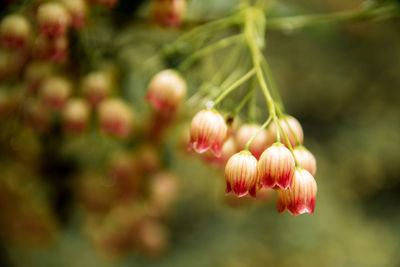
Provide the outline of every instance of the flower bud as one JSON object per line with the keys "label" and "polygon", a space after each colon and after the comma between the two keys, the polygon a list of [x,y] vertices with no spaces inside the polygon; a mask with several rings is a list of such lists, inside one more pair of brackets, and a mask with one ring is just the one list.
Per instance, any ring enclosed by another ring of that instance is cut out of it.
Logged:
{"label": "flower bud", "polygon": [[172,70],[165,70],[156,74],[152,79],[149,85],[147,94],[146,95],[146,99],[156,110],[161,111],[172,112],[176,110],[180,105],[186,93],[186,84],[182,77],[176,72]]}
{"label": "flower bud", "polygon": [[72,89],[70,82],[64,78],[60,77],[51,77],[46,80],[41,87],[39,93],[42,100],[45,106],[50,108],[50,109],[59,111],[63,108],[67,101],[71,93]]}
{"label": "flower bud", "polygon": [[[291,116],[284,116],[286,117],[280,119],[279,122],[284,131],[288,137],[290,143],[294,148],[297,144],[297,141],[293,134],[294,132],[301,145],[303,142],[303,130],[298,120]],[[271,124],[269,128],[270,136],[274,138],[274,141],[276,141],[276,127],[275,123],[271,123]],[[279,129],[281,142],[287,146],[289,146],[288,145],[284,136],[281,131]]]}
{"label": "flower bud", "polygon": [[20,49],[25,48],[29,40],[31,29],[30,25],[26,18],[20,15],[16,14],[12,14],[5,17],[1,22],[0,29],[1,41],[3,45],[8,48],[15,48]]}
{"label": "flower bud", "polygon": [[308,171],[313,177],[315,176],[317,167],[316,166],[316,160],[312,153],[304,147],[302,146],[298,146],[294,148],[294,154],[299,165],[301,167]]}
{"label": "flower bud", "polygon": [[63,2],[70,14],[72,27],[76,28],[74,29],[79,29],[83,27],[85,23],[86,20],[87,10],[86,2],[83,0],[63,0]]}
{"label": "flower bud", "polygon": [[258,162],[258,171],[259,181],[262,186],[268,188],[272,187],[274,189],[280,188],[285,190],[289,187],[295,171],[295,161],[290,151],[283,144],[279,143],[275,143],[270,147],[263,152]]}
{"label": "flower bud", "polygon": [[40,60],[47,60],[59,63],[61,63],[65,61],[67,57],[68,53],[68,40],[65,36],[61,36],[50,39],[43,36],[38,36],[34,43],[33,52],[34,57]]}
{"label": "flower bud", "polygon": [[105,72],[98,71],[92,72],[85,76],[82,82],[82,92],[88,101],[92,106],[96,106],[102,101],[110,95],[112,85],[109,76],[104,73]]}
{"label": "flower bud", "polygon": [[99,121],[101,130],[105,133],[119,138],[127,138],[131,134],[133,125],[133,112],[128,104],[119,99],[108,99],[101,102],[99,107],[98,112]]}
{"label": "flower bud", "polygon": [[305,213],[314,213],[315,204],[317,191],[317,185],[315,180],[311,174],[308,171],[301,168],[297,168],[294,175],[290,189],[286,190],[279,190],[278,192],[277,209],[279,213],[284,212],[286,208],[293,216],[299,215]]}
{"label": "flower bud", "polygon": [[[237,133],[235,138],[237,145],[240,150],[244,149],[248,141],[257,133],[261,126],[256,124],[245,124],[240,127]],[[269,138],[267,130],[262,130],[252,142],[248,150],[258,159],[266,148],[268,148],[272,143],[270,138]]]}
{"label": "flower bud", "polygon": [[190,147],[194,149],[198,153],[203,153],[209,149],[218,157],[222,156],[221,155],[222,144],[223,144],[227,136],[227,126],[222,116],[215,110],[202,110],[196,114],[191,123],[190,134]]}
{"label": "flower bud", "polygon": [[234,154],[228,161],[225,168],[226,188],[226,193],[233,191],[238,197],[242,197],[248,193],[254,197],[256,196],[257,184],[257,161],[255,157],[251,155],[251,153],[247,151],[241,151],[241,152]]}
{"label": "flower bud", "polygon": [[237,147],[235,141],[233,137],[229,137],[224,143],[222,147],[221,154],[220,158],[217,157],[209,151],[208,151],[202,155],[204,155],[204,160],[210,164],[212,165],[219,166],[223,166],[228,162],[229,158],[237,152]]}
{"label": "flower bud", "polygon": [[39,25],[40,31],[43,35],[50,37],[55,37],[59,36],[64,35],[67,30],[70,23],[70,16],[68,12],[65,7],[61,4],[56,2],[48,2],[40,5],[37,12],[37,20]]}
{"label": "flower bud", "polygon": [[181,24],[186,8],[186,0],[153,0],[152,18],[154,22],[160,25],[170,27],[177,27]]}
{"label": "flower bud", "polygon": [[64,123],[66,131],[75,133],[79,133],[83,132],[86,128],[88,123],[89,117],[89,111],[90,113],[89,107],[85,101],[81,99],[70,99],[67,103],[63,111],[63,115]]}

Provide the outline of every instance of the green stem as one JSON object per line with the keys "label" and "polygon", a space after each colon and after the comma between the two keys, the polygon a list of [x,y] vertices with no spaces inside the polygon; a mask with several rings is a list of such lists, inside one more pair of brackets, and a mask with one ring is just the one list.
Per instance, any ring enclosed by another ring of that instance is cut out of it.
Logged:
{"label": "green stem", "polygon": [[287,126],[290,132],[295,139],[297,144],[297,145],[301,145],[301,143],[298,137],[288,122],[285,116],[279,108],[277,108],[278,116],[282,118]]}
{"label": "green stem", "polygon": [[226,27],[228,27],[235,24],[238,18],[234,15],[232,16],[220,19],[210,22],[197,26],[193,29],[188,32],[181,35],[173,44],[176,44],[185,40],[186,39],[193,37],[191,36],[201,35],[203,30],[204,31],[210,30],[222,29]]}
{"label": "green stem", "polygon": [[186,69],[191,65],[199,58],[203,57],[215,51],[226,47],[232,44],[237,42],[243,38],[244,37],[240,34],[229,37],[225,38],[224,38],[210,45],[199,50],[198,50],[180,64],[179,68],[181,71]]}
{"label": "green stem", "polygon": [[223,78],[223,74],[228,70],[228,67],[232,67],[234,63],[238,58],[239,53],[240,51],[240,47],[238,43],[232,50],[229,55],[227,60],[224,60],[224,61],[219,68],[219,71],[216,72],[211,79],[211,83],[214,84],[220,84]]}
{"label": "green stem", "polygon": [[246,13],[245,34],[246,38],[251,54],[254,67],[258,81],[266,100],[268,107],[270,116],[275,120],[276,115],[275,108],[275,104],[273,99],[270,93],[262,72],[261,65],[261,53],[255,42],[255,35],[254,37],[255,26],[254,15],[251,9]]}
{"label": "green stem", "polygon": [[242,109],[248,101],[252,98],[254,92],[253,88],[252,90],[250,90],[239,104],[235,109],[233,113],[233,116],[236,116]]}
{"label": "green stem", "polygon": [[258,130],[248,141],[245,146],[244,150],[248,150],[249,148],[249,147],[254,140],[261,132],[261,131],[265,129],[271,121],[272,120],[272,116],[269,116],[267,120],[265,122]]}
{"label": "green stem", "polygon": [[255,79],[253,78],[251,90],[253,92],[252,95],[251,102],[249,103],[248,110],[248,117],[250,122],[256,121],[257,113],[256,107],[257,105],[256,91],[257,85],[257,79]]}
{"label": "green stem", "polygon": [[287,134],[286,133],[283,129],[279,121],[276,122],[279,128],[278,130],[277,128],[277,132],[281,131],[283,135],[288,147],[294,158],[296,166],[299,166],[298,162],[294,153],[293,148],[291,144]]}
{"label": "green stem", "polygon": [[267,83],[271,89],[272,93],[274,97],[277,101],[279,108],[284,111],[284,106],[275,81],[271,72],[271,70],[267,61],[265,57],[263,57],[262,60],[261,64],[264,71],[266,77]]}
{"label": "green stem", "polygon": [[276,115],[274,118],[274,122],[276,130],[276,138],[278,143],[282,142],[281,141],[279,127],[279,123]]}
{"label": "green stem", "polygon": [[398,15],[396,5],[387,5],[379,7],[372,7],[360,8],[356,10],[345,11],[337,12],[329,14],[305,15],[299,15],[286,17],[276,18],[269,18],[267,29],[292,30],[297,29],[303,27],[315,25],[325,23],[330,23],[346,21],[353,20],[363,20],[382,17],[385,18],[393,17]]}
{"label": "green stem", "polygon": [[228,94],[241,85],[245,82],[255,74],[255,69],[253,68],[238,80],[229,87],[222,92],[214,102],[214,105],[218,105]]}

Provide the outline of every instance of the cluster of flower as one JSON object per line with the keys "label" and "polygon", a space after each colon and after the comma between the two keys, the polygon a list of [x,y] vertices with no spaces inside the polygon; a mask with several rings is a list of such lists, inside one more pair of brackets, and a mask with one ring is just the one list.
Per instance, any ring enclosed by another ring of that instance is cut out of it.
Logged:
{"label": "cluster of flower", "polygon": [[[82,165],[69,176],[77,181],[72,193],[76,191],[78,200],[83,208],[87,224],[87,231],[96,248],[107,256],[115,257],[132,250],[137,250],[155,257],[164,252],[168,244],[168,233],[165,223],[179,186],[176,175],[169,171],[160,158],[162,148],[159,141],[172,121],[186,93],[186,83],[175,71],[167,70],[157,73],[150,83],[146,99],[153,107],[148,120],[144,124],[135,123],[132,105],[122,97],[117,97],[118,71],[111,62],[100,62],[97,69],[82,70],[84,65],[71,60],[68,50],[68,34],[84,28],[89,14],[88,4],[100,4],[109,8],[115,4],[116,0],[59,0],[34,3],[28,14],[24,15],[15,14],[4,17],[0,24],[1,51],[0,56],[0,111],[1,125],[0,148],[6,147],[7,161],[18,163],[23,158],[25,168],[33,177],[54,176],[38,166],[51,164],[46,156],[54,157],[45,153],[46,144],[53,134],[58,136],[56,147],[61,147],[64,143],[97,133],[97,128],[105,138],[111,137],[121,144],[114,155],[104,157],[110,166],[105,170],[95,170],[90,166]],[[23,187],[24,180],[20,183],[0,183],[0,192],[5,192],[0,204],[9,203],[16,199],[21,203],[21,214],[8,209],[0,213],[10,240],[31,238],[33,243],[41,237],[56,235],[57,225],[54,212],[48,202],[31,207],[32,196],[19,193],[14,187]],[[21,132],[26,133],[34,140],[39,152],[32,154],[32,163],[25,163],[29,148],[14,147],[9,140],[9,136],[18,136]],[[2,52],[17,56],[21,60],[1,62]],[[13,228],[18,219],[24,222]],[[44,218],[35,224],[35,217]],[[12,124],[17,127],[5,127]],[[38,179],[38,184],[44,184]]]}
{"label": "cluster of flower", "polygon": [[[255,197],[257,191],[263,188],[277,190],[278,194],[277,208],[280,213],[287,209],[292,215],[314,212],[317,185],[313,177],[316,171],[316,162],[314,156],[302,145],[303,139],[303,131],[301,126],[295,118],[288,116],[281,118],[278,122],[281,127],[279,132],[284,131],[288,139],[282,143],[276,140],[276,124],[271,124],[268,129],[264,129],[258,124],[245,124],[236,129],[228,127],[223,117],[214,109],[202,110],[195,115],[191,123],[190,132],[190,146],[198,153],[203,153],[206,160],[214,164],[225,165],[226,193],[234,192],[239,198],[248,194]],[[295,147],[292,153],[288,148]],[[246,146],[250,139],[250,146]]]}
{"label": "cluster of flower", "polygon": [[[31,24],[23,15],[8,15],[2,21],[0,27],[0,37],[4,48],[24,58],[19,64],[18,69],[13,68],[5,69],[3,79],[8,79],[10,70],[17,75],[24,70],[25,75],[26,89],[22,101],[24,117],[29,125],[36,129],[43,131],[49,127],[52,114],[61,115],[67,132],[84,133],[90,118],[90,114],[92,110],[96,111],[100,126],[104,133],[121,138],[128,138],[132,132],[133,122],[133,114],[131,108],[124,100],[114,97],[110,98],[113,89],[114,71],[108,66],[98,70],[94,70],[82,77],[79,86],[75,85],[72,79],[55,70],[64,66],[68,58],[68,39],[66,35],[71,25],[77,30],[84,26],[87,14],[86,2],[82,0],[45,2],[36,7],[36,20],[39,32],[34,43],[30,47],[30,41],[32,33]],[[115,4],[115,1],[94,1],[108,6]],[[73,89],[80,86],[80,93]],[[13,99],[7,95],[2,99]]]}
{"label": "cluster of flower", "polygon": [[91,171],[82,173],[77,187],[80,202],[85,211],[87,233],[97,250],[103,255],[109,258],[115,258],[133,250],[141,252],[150,256],[158,256],[164,252],[168,245],[168,232],[164,224],[170,213],[170,208],[178,193],[179,184],[175,175],[168,171],[162,170],[158,151],[149,145],[145,145],[132,153],[124,152],[118,152],[111,156],[105,175]]}

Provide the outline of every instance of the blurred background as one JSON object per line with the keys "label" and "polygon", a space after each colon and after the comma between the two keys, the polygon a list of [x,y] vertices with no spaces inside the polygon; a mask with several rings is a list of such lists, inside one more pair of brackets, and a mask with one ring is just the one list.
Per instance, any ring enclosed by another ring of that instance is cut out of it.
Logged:
{"label": "blurred background", "polygon": [[[276,194],[268,193],[258,200],[238,199],[224,194],[225,182],[222,170],[205,164],[200,158],[187,153],[180,143],[183,134],[194,110],[186,111],[160,136],[155,127],[160,121],[143,100],[152,75],[165,68],[175,66],[174,60],[154,56],[184,32],[200,23],[232,14],[239,2],[231,0],[192,0],[187,3],[184,21],[180,27],[166,28],[155,25],[148,19],[152,1],[135,1],[121,0],[111,8],[102,2],[91,5],[86,26],[68,36],[68,59],[50,56],[49,72],[65,75],[74,88],[85,87],[83,80],[95,70],[111,80],[113,94],[133,108],[137,133],[129,141],[111,137],[100,132],[93,112],[84,134],[65,134],[62,116],[42,117],[50,111],[26,107],[26,89],[31,86],[26,70],[33,60],[31,55],[23,59],[24,63],[14,71],[11,62],[0,58],[0,114],[0,266],[400,266],[400,74],[400,25],[398,19],[355,21],[315,25],[291,31],[269,30],[267,18],[266,54],[288,113],[297,118],[303,126],[306,146],[316,156],[318,193],[315,214],[294,217],[286,213],[279,215],[275,207]],[[270,16],[325,13],[356,9],[364,2],[356,0],[285,0],[275,4]],[[34,21],[33,1],[4,1],[1,10],[2,18],[25,4],[28,20]],[[208,76],[200,76],[194,68],[182,74],[187,80],[190,97]],[[28,112],[28,123],[20,123],[26,108]],[[0,54],[20,53],[2,49]],[[29,103],[36,98],[29,96]]]}

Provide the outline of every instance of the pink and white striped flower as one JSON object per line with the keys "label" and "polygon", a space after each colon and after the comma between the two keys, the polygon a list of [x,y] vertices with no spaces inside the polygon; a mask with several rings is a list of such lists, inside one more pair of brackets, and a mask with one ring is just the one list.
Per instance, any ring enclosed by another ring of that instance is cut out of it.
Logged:
{"label": "pink and white striped flower", "polygon": [[87,13],[87,9],[86,2],[83,0],[63,0],[63,4],[65,5],[71,16],[71,22],[72,26],[76,29],[80,29],[81,28],[85,25]]}
{"label": "pink and white striped flower", "polygon": [[154,22],[162,26],[171,27],[178,27],[182,23],[186,8],[186,0],[153,0],[152,18]]}
{"label": "pink and white striped flower", "polygon": [[313,176],[315,176],[317,168],[316,164],[316,160],[312,153],[304,147],[302,146],[297,146],[294,150],[294,154],[299,165],[301,167],[307,170]]}
{"label": "pink and white striped flower", "polygon": [[235,141],[233,137],[229,137],[223,144],[220,157],[216,157],[211,151],[207,151],[207,152],[203,154],[205,156],[203,157],[205,161],[213,166],[219,167],[220,166],[225,166],[225,165],[231,156],[237,152],[237,149]]}
{"label": "pink and white striped flower", "polygon": [[165,70],[156,74],[152,79],[149,85],[147,94],[146,95],[146,99],[156,110],[160,111],[173,112],[178,108],[186,94],[186,83],[180,75],[176,72],[172,70]]}
{"label": "pink and white striped flower", "polygon": [[112,98],[102,101],[99,107],[98,112],[99,121],[101,130],[105,133],[116,137],[124,139],[129,137],[132,132],[134,118],[133,116],[133,112],[129,105],[120,99],[115,98],[115,99]]}
{"label": "pink and white striped flower", "polygon": [[225,168],[226,188],[226,193],[230,193],[232,190],[239,198],[248,194],[255,197],[257,189],[257,159],[248,151],[241,151],[241,152],[234,154],[228,161]]}
{"label": "pink and white striped flower", "polygon": [[301,168],[297,168],[294,175],[290,189],[286,190],[279,190],[278,192],[277,209],[279,213],[283,213],[287,209],[289,213],[295,216],[305,213],[314,214],[317,190],[317,185],[315,180],[311,174],[306,170]]}
{"label": "pink and white striped flower", "polygon": [[76,98],[74,99],[70,99],[66,104],[63,110],[64,127],[66,131],[74,133],[82,133],[86,128],[89,120],[90,112],[90,108],[86,101],[82,99]]}
{"label": "pink and white striped flower", "polygon": [[16,14],[12,14],[3,18],[1,22],[0,27],[1,42],[5,47],[10,48],[23,49],[27,44],[29,40],[31,29],[30,25],[26,18],[20,15]]}
{"label": "pink and white striped flower", "polygon": [[258,164],[258,170],[259,180],[261,185],[266,188],[271,188],[276,189],[280,188],[284,190],[288,189],[294,173],[295,171],[295,161],[291,153],[282,143],[276,143],[264,151],[260,157]]}
{"label": "pink and white striped flower", "polygon": [[[285,116],[279,120],[279,122],[283,130],[286,134],[292,147],[296,147],[297,143],[295,136],[296,136],[300,143],[301,145],[303,142],[304,136],[302,127],[298,120],[291,116]],[[275,123],[271,123],[269,127],[269,133],[271,137],[275,138],[274,142],[275,140],[276,142],[276,127]],[[279,129],[280,137],[282,143],[288,147],[288,145],[284,136],[281,129]]]}
{"label": "pink and white striped flower", "polygon": [[66,32],[70,24],[70,15],[65,7],[61,3],[53,2],[48,2],[40,5],[37,12],[37,19],[39,26],[41,34],[51,38],[64,35]]}
{"label": "pink and white striped flower", "polygon": [[65,105],[68,99],[72,92],[72,86],[70,82],[66,79],[58,76],[48,78],[46,81],[44,81],[40,89],[39,94],[41,99],[45,106],[53,110],[57,111],[61,111]]}
{"label": "pink and white striped flower", "polygon": [[105,72],[101,71],[93,71],[85,76],[82,81],[81,85],[81,89],[83,94],[87,100],[93,107],[97,107],[100,103],[110,95],[112,90],[112,82],[110,77]]}
{"label": "pink and white striped flower", "polygon": [[[244,149],[247,143],[259,130],[261,126],[257,124],[246,124],[241,126],[238,130],[236,134],[236,138],[235,138],[237,145],[240,150]],[[267,130],[262,130],[252,142],[249,147],[249,151],[258,159],[266,148],[267,148],[272,144],[271,139],[268,134]]]}
{"label": "pink and white striped flower", "polygon": [[221,155],[222,146],[225,141],[227,137],[227,126],[223,117],[215,110],[209,109],[198,112],[192,120],[190,130],[190,147],[198,153],[204,153],[209,149],[218,157],[222,156]]}

